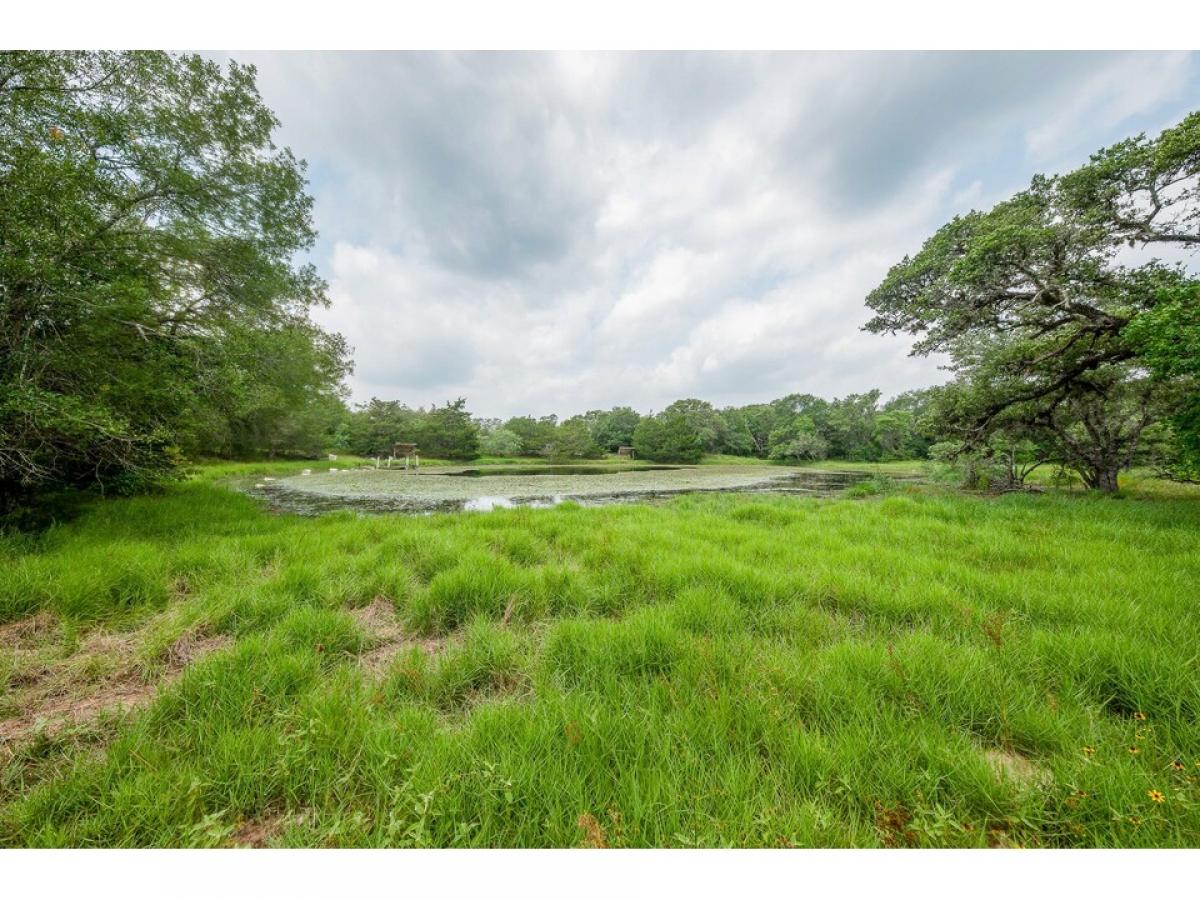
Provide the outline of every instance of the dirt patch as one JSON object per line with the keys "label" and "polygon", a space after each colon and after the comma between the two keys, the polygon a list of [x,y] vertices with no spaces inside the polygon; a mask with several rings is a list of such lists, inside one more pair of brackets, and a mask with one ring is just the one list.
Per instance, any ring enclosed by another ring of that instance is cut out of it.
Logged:
{"label": "dirt patch", "polygon": [[877,801],[875,805],[874,823],[880,834],[884,846],[889,848],[908,847],[915,846],[918,840],[918,834],[909,827],[912,818],[910,812],[901,805],[891,806],[885,806]]}
{"label": "dirt patch", "polygon": [[25,651],[45,642],[57,629],[57,623],[51,614],[43,612],[30,617],[0,625],[0,650]]}
{"label": "dirt patch", "polygon": [[597,818],[589,812],[584,812],[578,818],[577,825],[583,832],[583,839],[580,846],[593,849],[603,849],[609,847],[608,837],[603,827]]}
{"label": "dirt patch", "polygon": [[379,596],[366,606],[351,610],[350,614],[362,628],[379,641],[398,641],[403,639],[403,628],[396,614],[394,604],[388,598]]}
{"label": "dirt patch", "polygon": [[225,635],[211,635],[207,636],[189,632],[183,635],[172,644],[165,655],[168,666],[173,671],[178,671],[187,665],[211,653],[224,648],[231,643],[231,639]]}
{"label": "dirt patch", "polygon": [[[138,633],[118,633],[102,632],[91,635],[78,650],[57,660],[40,649],[14,649],[15,670],[9,677],[10,693],[0,714],[0,745],[13,745],[39,731],[52,736],[67,728],[89,724],[107,712],[135,709],[151,702],[160,687],[176,679],[188,664],[231,643],[224,635],[210,636],[192,631],[180,636],[164,653],[164,670],[148,680],[137,659]],[[8,642],[0,645],[6,649],[15,648],[16,635],[45,634],[45,626],[29,620],[23,628],[6,627]]]}
{"label": "dirt patch", "polygon": [[1053,779],[1049,770],[1026,756],[1007,748],[990,748],[983,751],[984,758],[996,774],[1002,778],[1013,782],[1023,787],[1047,786]]}
{"label": "dirt patch", "polygon": [[445,638],[420,638],[406,634],[402,624],[396,614],[394,604],[386,597],[377,597],[369,605],[351,610],[350,614],[360,626],[372,639],[372,647],[359,656],[360,667],[373,676],[380,676],[386,671],[394,659],[409,648],[421,646],[428,654],[434,654],[444,649],[448,643]]}
{"label": "dirt patch", "polygon": [[66,695],[49,698],[35,704],[26,705],[21,714],[16,717],[0,721],[0,743],[14,742],[26,737],[43,726],[46,734],[53,735],[68,727],[76,727],[97,719],[102,712],[131,709],[148,703],[155,693],[156,686],[130,680],[109,682],[98,690],[82,696]]}
{"label": "dirt patch", "polygon": [[271,812],[253,819],[245,820],[237,827],[229,839],[229,843],[235,847],[260,849],[265,847],[289,825],[304,823],[308,814],[302,811],[293,813]]}

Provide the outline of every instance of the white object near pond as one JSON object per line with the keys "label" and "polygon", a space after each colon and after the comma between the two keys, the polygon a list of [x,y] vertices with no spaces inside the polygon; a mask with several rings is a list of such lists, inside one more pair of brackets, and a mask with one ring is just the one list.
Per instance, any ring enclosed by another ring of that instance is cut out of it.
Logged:
{"label": "white object near pond", "polygon": [[338,457],[336,454],[328,454],[328,460],[331,461],[337,461]]}
{"label": "white object near pond", "polygon": [[265,486],[263,482],[259,482],[254,486],[259,489],[266,487]]}
{"label": "white object near pond", "polygon": [[338,474],[340,470],[337,468],[330,468],[328,471],[332,474]]}
{"label": "white object near pond", "polygon": [[312,470],[311,468],[307,468],[303,470],[302,471],[301,475],[310,475],[312,474]]}
{"label": "white object near pond", "polygon": [[273,477],[264,476],[263,481],[266,482],[271,482],[275,481],[275,478]]}

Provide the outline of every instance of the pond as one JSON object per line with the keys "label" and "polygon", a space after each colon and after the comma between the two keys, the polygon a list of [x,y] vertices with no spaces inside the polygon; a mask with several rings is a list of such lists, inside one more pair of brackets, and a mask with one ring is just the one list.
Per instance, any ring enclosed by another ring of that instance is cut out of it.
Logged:
{"label": "pond", "polygon": [[831,497],[872,476],[867,472],[829,471],[762,466],[648,466],[630,467],[581,465],[478,468],[428,468],[420,472],[369,468],[314,473],[243,485],[242,490],[265,501],[273,511],[313,515],[342,509],[366,513],[421,513],[488,510],[518,506],[549,507],[569,500],[587,506],[635,502],[651,502],[687,493],[714,492],[768,493]]}
{"label": "pond", "polygon": [[667,471],[678,470],[681,466],[654,465],[635,466],[573,465],[548,465],[544,466],[490,466],[483,468],[456,469],[447,471],[427,470],[425,474],[435,474],[454,477],[493,477],[551,475],[572,476],[617,474],[626,472]]}

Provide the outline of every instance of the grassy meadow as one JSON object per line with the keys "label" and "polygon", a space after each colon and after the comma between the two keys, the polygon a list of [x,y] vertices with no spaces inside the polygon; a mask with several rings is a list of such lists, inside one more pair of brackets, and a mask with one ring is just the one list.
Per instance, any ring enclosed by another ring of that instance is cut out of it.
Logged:
{"label": "grassy meadow", "polygon": [[158,495],[95,503],[79,519],[35,537],[0,536],[0,844],[7,846],[368,846],[1159,847],[1200,845],[1200,491],[1136,478],[1117,499],[1067,491],[978,497],[935,486],[878,484],[838,500],[739,494],[682,496],[663,504],[513,510],[425,516],[273,516],[221,484],[223,478],[294,472],[317,463],[214,466]]}

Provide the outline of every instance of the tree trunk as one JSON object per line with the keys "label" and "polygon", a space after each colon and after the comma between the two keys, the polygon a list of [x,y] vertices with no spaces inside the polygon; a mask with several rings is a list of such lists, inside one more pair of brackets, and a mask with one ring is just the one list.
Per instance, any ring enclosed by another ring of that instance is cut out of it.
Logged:
{"label": "tree trunk", "polygon": [[1084,482],[1089,489],[1102,491],[1108,493],[1115,493],[1118,489],[1118,480],[1119,464],[1106,462],[1093,464],[1084,474]]}

